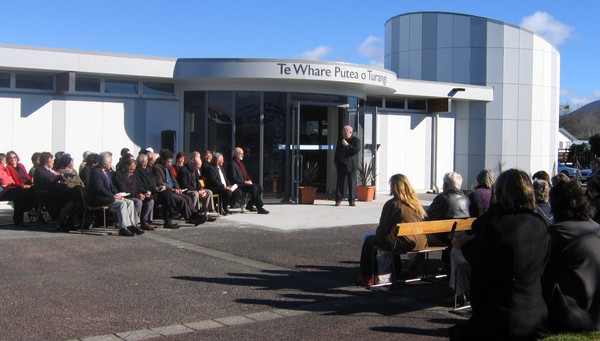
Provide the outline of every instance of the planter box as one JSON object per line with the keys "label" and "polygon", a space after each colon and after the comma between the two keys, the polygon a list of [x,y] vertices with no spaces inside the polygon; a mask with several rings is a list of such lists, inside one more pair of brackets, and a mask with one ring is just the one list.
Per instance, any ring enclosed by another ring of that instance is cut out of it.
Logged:
{"label": "planter box", "polygon": [[299,190],[300,194],[300,198],[299,203],[302,204],[314,204],[315,199],[316,197],[317,187],[300,187]]}
{"label": "planter box", "polygon": [[375,186],[357,186],[356,189],[357,200],[362,201],[366,201],[368,202],[373,201],[374,197],[375,190]]}

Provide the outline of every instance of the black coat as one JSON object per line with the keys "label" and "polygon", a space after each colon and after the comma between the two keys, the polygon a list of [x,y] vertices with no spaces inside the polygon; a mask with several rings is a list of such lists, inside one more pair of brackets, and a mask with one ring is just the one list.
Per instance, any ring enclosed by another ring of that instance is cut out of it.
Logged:
{"label": "black coat", "polygon": [[334,162],[337,168],[350,172],[357,170],[359,165],[359,154],[361,146],[360,139],[356,137],[352,136],[346,141],[350,144],[347,147],[342,144],[343,137],[339,139],[336,148],[334,158]]}
{"label": "black coat", "polygon": [[474,314],[467,322],[451,330],[451,339],[532,339],[545,335],[547,312],[542,295],[541,278],[549,256],[550,246],[550,237],[546,223],[537,213],[525,211],[519,212],[505,212],[497,210],[491,217],[482,216],[488,223],[482,228],[472,269],[471,288],[471,302]]}
{"label": "black coat", "polygon": [[146,190],[139,186],[137,179],[135,175],[131,176],[120,170],[114,172],[112,177],[113,183],[116,189],[120,192],[125,192],[131,194],[127,197],[138,197],[139,194],[145,194]]}
{"label": "black coat", "polygon": [[188,162],[185,165],[177,170],[177,181],[181,188],[186,188],[189,190],[200,190],[201,188],[199,184],[199,177],[198,172],[193,169]]}
{"label": "black coat", "polygon": [[214,191],[217,190],[221,190],[230,185],[226,175],[225,176],[225,171],[222,167],[221,170],[225,179],[225,183],[222,182],[218,172],[217,166],[211,165],[208,170],[204,175],[206,179],[205,180],[205,187]]}
{"label": "black coat", "polygon": [[[106,186],[104,179],[103,173],[101,168],[93,168],[90,175],[88,190],[90,205],[95,206],[100,206],[108,204],[115,201],[114,195],[119,192],[115,187],[111,181],[109,186]],[[107,172],[109,179],[111,178],[111,174]]]}
{"label": "black coat", "polygon": [[550,259],[545,271],[543,281],[544,294],[549,314],[549,326],[560,331],[569,329],[588,330],[600,329],[600,225],[591,220],[586,221],[564,221],[550,225],[550,232],[552,243]]}

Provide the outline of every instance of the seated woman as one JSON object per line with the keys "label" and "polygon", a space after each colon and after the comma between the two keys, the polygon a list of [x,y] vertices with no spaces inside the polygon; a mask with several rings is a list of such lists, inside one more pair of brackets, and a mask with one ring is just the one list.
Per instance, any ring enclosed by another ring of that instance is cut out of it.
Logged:
{"label": "seated woman", "polygon": [[598,284],[600,280],[600,225],[592,220],[594,210],[577,181],[557,183],[550,191],[550,201],[555,221],[550,227],[551,245],[550,257],[542,280],[542,284],[549,317],[548,326],[555,332],[594,330],[600,330],[600,288]]}
{"label": "seated woman", "polygon": [[531,180],[526,172],[511,168],[500,175],[495,183],[493,196],[494,206],[478,220],[484,217],[486,224],[481,230],[472,267],[471,290],[471,305],[474,313],[469,320],[450,328],[450,340],[524,339],[538,339],[546,334],[545,328],[547,316],[546,308],[542,295],[541,279],[550,250],[550,238],[546,223],[541,216],[534,212],[536,206]]}
{"label": "seated woman", "polygon": [[[37,206],[37,202],[33,185],[33,178],[30,177],[24,165],[20,161],[19,156],[13,151],[9,151],[7,154],[7,162],[6,168],[11,177],[16,185],[23,188],[23,192],[21,206],[20,210],[26,211]],[[19,221],[22,223],[22,219],[16,219]]]}
{"label": "seated woman", "polygon": [[17,185],[11,176],[7,168],[6,161],[6,154],[0,152],[0,201],[12,201],[14,205],[13,218],[14,225],[24,225],[23,219],[23,215],[26,210],[26,202],[24,190],[22,186]]}
{"label": "seated woman", "polygon": [[119,168],[113,175],[113,182],[117,190],[122,193],[129,193],[126,198],[134,201],[136,213],[140,219],[140,226],[142,230],[154,230],[155,228],[151,224],[153,217],[154,203],[151,191],[145,189],[140,186],[135,175],[136,165],[135,161],[127,158],[122,161]]}
{"label": "seated woman", "polygon": [[62,174],[65,178],[66,184],[68,188],[77,190],[82,187],[85,187],[85,184],[79,176],[77,172],[74,168],[74,162],[72,158],[69,154],[65,154],[60,160],[57,160],[58,166],[58,172]]}
{"label": "seated woman", "polygon": [[64,232],[70,231],[73,227],[73,219],[81,210],[82,201],[80,191],[69,189],[66,183],[65,177],[60,173],[54,170],[54,156],[48,152],[42,152],[40,159],[40,166],[37,167],[34,174],[36,194],[37,198],[46,206],[51,217],[59,222],[57,228]]}
{"label": "seated woman", "polygon": [[[373,248],[377,247],[387,251],[405,252],[423,249],[427,246],[427,240],[425,235],[413,236],[398,238],[393,234],[394,227],[399,223],[421,221],[426,214],[425,211],[407,177],[402,174],[395,174],[390,179],[391,194],[393,198],[389,200],[384,204],[380,218],[379,224],[376,230],[376,234],[365,238],[362,249],[360,261],[360,272],[359,283],[366,286],[373,286],[372,279],[373,270],[377,268],[376,259],[373,255]],[[395,255],[394,263],[398,269],[394,273],[401,274],[401,263],[399,255]]]}

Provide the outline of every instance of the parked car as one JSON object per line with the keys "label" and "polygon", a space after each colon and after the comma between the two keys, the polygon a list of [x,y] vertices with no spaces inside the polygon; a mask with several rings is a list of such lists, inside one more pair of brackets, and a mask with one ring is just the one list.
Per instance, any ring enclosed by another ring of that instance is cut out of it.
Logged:
{"label": "parked car", "polygon": [[[568,176],[569,176],[570,179],[574,179],[576,174],[577,170],[576,168],[561,162],[559,163],[558,164],[558,172],[562,173]],[[581,181],[583,182],[588,181],[592,173],[591,169],[582,169],[581,171],[580,169],[581,177]]]}

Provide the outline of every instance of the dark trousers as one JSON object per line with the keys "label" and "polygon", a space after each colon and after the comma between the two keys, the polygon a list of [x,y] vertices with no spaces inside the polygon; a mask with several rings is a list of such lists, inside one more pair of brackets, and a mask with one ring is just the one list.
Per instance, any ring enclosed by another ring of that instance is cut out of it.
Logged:
{"label": "dark trousers", "polygon": [[342,167],[337,167],[337,177],[335,197],[335,202],[341,202],[344,195],[344,188],[347,184],[348,192],[348,202],[355,202],[355,195],[357,179],[357,174],[356,170],[352,171],[348,171],[344,165],[340,166]]}
{"label": "dark trousers", "polygon": [[264,205],[262,200],[262,196],[263,190],[262,186],[254,184],[250,185],[248,184],[244,184],[240,186],[239,185],[240,190],[245,193],[249,193],[250,195],[250,199],[247,205],[248,206],[253,205],[259,208],[263,207]]}
{"label": "dark trousers", "polygon": [[[377,235],[372,235],[365,238],[361,252],[360,265],[360,273],[363,279],[370,278],[377,266],[377,261],[374,255],[373,249],[376,247],[385,251],[392,251],[392,247],[388,243],[384,238]],[[393,251],[403,253],[410,251],[415,247],[401,239],[396,242],[396,247]],[[400,256],[396,254],[397,255],[393,255],[394,259],[395,268],[394,270],[396,274],[401,274],[401,260]]]}
{"label": "dark trousers", "polygon": [[229,205],[233,206],[234,205],[240,200],[241,196],[241,192],[239,188],[234,191],[231,191],[225,188],[212,188],[210,189],[214,194],[218,194],[220,197],[219,204],[220,202],[221,209],[226,208],[228,204]]}

